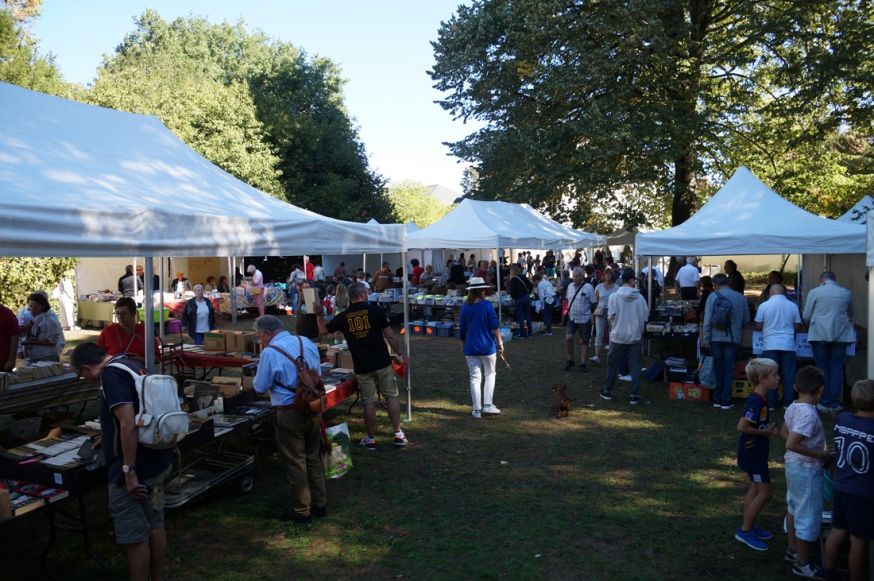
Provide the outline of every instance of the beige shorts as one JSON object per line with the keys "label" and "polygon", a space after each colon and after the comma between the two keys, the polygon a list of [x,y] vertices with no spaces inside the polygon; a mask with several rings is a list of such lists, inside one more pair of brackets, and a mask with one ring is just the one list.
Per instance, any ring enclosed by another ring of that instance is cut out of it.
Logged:
{"label": "beige shorts", "polygon": [[116,543],[121,544],[137,544],[147,541],[151,531],[164,528],[164,482],[170,472],[170,467],[160,475],[143,481],[151,489],[147,499],[139,500],[128,494],[124,486],[109,483],[108,488],[109,509],[115,526]]}
{"label": "beige shorts", "polygon": [[362,374],[356,374],[360,396],[365,404],[375,404],[378,400],[377,393],[381,393],[384,398],[397,398],[399,393],[394,372],[391,365],[373,372]]}

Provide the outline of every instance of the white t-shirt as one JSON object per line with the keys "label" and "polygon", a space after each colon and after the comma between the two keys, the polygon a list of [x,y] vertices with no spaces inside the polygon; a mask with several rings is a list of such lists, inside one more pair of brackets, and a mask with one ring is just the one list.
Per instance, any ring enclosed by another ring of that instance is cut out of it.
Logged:
{"label": "white t-shirt", "polygon": [[676,277],[677,282],[681,288],[694,287],[700,279],[700,274],[696,267],[690,264],[686,264],[678,270]]}
{"label": "white t-shirt", "polygon": [[[789,432],[793,432],[803,436],[802,445],[808,448],[816,450],[826,450],[825,436],[821,420],[814,405],[809,403],[802,403],[796,401],[789,406],[784,415],[784,420]],[[785,462],[793,462],[816,468],[823,466],[823,461],[788,450],[783,457]]]}
{"label": "white t-shirt", "polygon": [[758,307],[754,321],[763,324],[763,350],[795,351],[795,330],[794,325],[802,322],[798,307],[783,295],[773,295]]}
{"label": "white t-shirt", "polygon": [[209,324],[209,308],[205,301],[195,302],[197,309],[196,326],[195,324],[196,333],[204,333],[210,331]]}
{"label": "white t-shirt", "polygon": [[[664,288],[665,284],[664,275],[661,270],[658,266],[653,266],[653,270],[655,278],[654,280],[658,283],[660,287]],[[641,268],[641,274],[644,275],[648,274],[649,270],[649,266]],[[619,286],[622,286],[618,280],[613,282]]]}

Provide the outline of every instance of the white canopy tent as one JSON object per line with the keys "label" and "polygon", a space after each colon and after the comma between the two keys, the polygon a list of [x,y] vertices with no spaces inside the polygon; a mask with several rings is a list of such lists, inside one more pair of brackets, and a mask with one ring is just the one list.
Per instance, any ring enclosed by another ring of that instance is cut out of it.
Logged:
{"label": "white canopy tent", "polygon": [[[857,223],[827,219],[808,212],[796,206],[767,187],[745,167],[741,166],[708,202],[683,224],[661,232],[639,233],[636,237],[636,252],[638,256],[683,255],[716,255],[720,256],[770,254],[826,255],[848,255],[865,253],[865,229]],[[869,377],[874,370],[870,348],[868,358]],[[864,303],[869,319],[874,313],[868,307],[870,299]],[[871,320],[867,319],[869,336],[874,330]]]}
{"label": "white canopy tent", "polygon": [[810,213],[794,205],[768,188],[743,165],[705,205],[681,225],[659,232],[638,233],[636,237],[636,255],[641,256],[718,255],[783,254],[848,254],[865,252],[864,230],[857,225],[830,220]]}
{"label": "white canopy tent", "polygon": [[[0,256],[145,257],[146,280],[151,280],[153,269],[152,258],[162,256],[235,256],[361,252],[399,252],[405,249],[405,228],[400,225],[367,225],[330,219],[272,198],[218,168],[184,144],[155,117],[131,114],[79,103],[0,83]],[[152,320],[152,301],[146,301],[146,320]],[[152,340],[153,327],[146,324],[147,344]]]}

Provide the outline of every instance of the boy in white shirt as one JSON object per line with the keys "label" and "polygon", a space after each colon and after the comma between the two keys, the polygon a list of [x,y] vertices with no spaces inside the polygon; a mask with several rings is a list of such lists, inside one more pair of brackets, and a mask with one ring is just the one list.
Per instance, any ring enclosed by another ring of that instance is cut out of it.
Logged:
{"label": "boy in white shirt", "polygon": [[829,459],[823,427],[815,406],[823,391],[824,377],[821,371],[813,366],[807,366],[796,372],[795,387],[799,398],[786,409],[782,433],[786,437],[785,470],[787,489],[787,513],[786,517],[788,544],[785,559],[793,562],[793,573],[803,577],[822,578],[822,571],[811,564],[810,557],[811,548],[818,544],[821,532],[821,518],[823,506],[823,478],[824,466]]}

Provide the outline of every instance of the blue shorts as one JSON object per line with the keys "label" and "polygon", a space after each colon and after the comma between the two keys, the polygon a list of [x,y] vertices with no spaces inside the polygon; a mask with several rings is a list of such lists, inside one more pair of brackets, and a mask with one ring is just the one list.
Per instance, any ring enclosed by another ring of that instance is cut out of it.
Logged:
{"label": "blue shorts", "polygon": [[865,540],[874,540],[874,498],[858,496],[835,489],[834,496],[832,522],[833,528],[847,531],[852,535]]}
{"label": "blue shorts", "polygon": [[767,483],[771,482],[767,458],[763,459],[740,456],[738,459],[738,465],[740,469],[748,474],[751,482],[758,483]]}
{"label": "blue shorts", "polygon": [[787,487],[787,493],[786,497],[788,513],[794,517],[796,537],[807,542],[817,542],[821,535],[821,524],[823,504],[823,467],[816,468],[796,462],[786,462],[785,467],[785,472]]}

